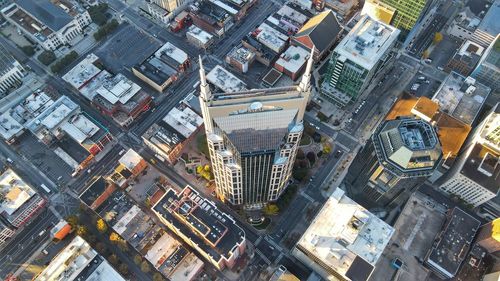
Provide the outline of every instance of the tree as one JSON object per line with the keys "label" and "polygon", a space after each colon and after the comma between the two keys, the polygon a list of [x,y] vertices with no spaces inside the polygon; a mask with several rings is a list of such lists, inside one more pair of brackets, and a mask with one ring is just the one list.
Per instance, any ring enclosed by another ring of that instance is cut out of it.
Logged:
{"label": "tree", "polygon": [[111,22],[107,23],[100,27],[98,31],[93,34],[94,38],[98,41],[99,41],[103,39],[117,28],[119,24],[117,20],[115,19],[114,18]]}
{"label": "tree", "polygon": [[308,173],[308,169],[306,168],[294,168],[292,171],[292,175],[296,180],[301,181],[306,177]]}
{"label": "tree", "polygon": [[79,222],[79,220],[78,216],[74,215],[69,215],[67,218],[66,216],[66,220],[70,226],[74,229],[75,229]]}
{"label": "tree", "polygon": [[75,51],[72,51],[51,66],[51,71],[55,73],[59,73],[60,72],[66,67],[78,58],[79,54]]}
{"label": "tree", "polygon": [[142,261],[142,257],[139,255],[135,255],[133,259],[135,264],[138,265],[140,265]]}
{"label": "tree", "polygon": [[107,232],[108,228],[108,227],[105,221],[101,218],[99,218],[96,223],[96,226],[97,230],[101,233],[103,233]]}
{"label": "tree", "polygon": [[125,264],[123,263],[119,265],[118,270],[122,275],[127,275],[129,273],[128,266]]}
{"label": "tree", "polygon": [[433,44],[435,44],[435,45],[442,41],[443,40],[443,36],[442,33],[438,32],[436,33],[435,34],[433,40]]}
{"label": "tree", "polygon": [[51,51],[45,50],[39,55],[38,55],[37,59],[43,64],[47,66],[49,65],[56,60],[56,58],[55,54]]}
{"label": "tree", "polygon": [[422,57],[423,59],[427,59],[429,57],[430,53],[431,52],[427,49],[423,52]]}
{"label": "tree", "polygon": [[267,204],[264,209],[264,213],[269,216],[270,215],[274,215],[278,213],[279,211],[279,209],[277,205],[275,204]]}
{"label": "tree", "polygon": [[33,46],[29,45],[24,46],[20,47],[20,48],[26,55],[30,57],[34,55],[35,54],[35,50]]}
{"label": "tree", "polygon": [[150,272],[151,268],[148,262],[144,260],[144,262],[143,260],[140,266],[141,270],[142,271],[146,273]]}
{"label": "tree", "polygon": [[105,252],[106,248],[105,244],[101,242],[97,242],[99,243],[96,243],[95,248],[98,252],[102,254],[103,253]]}
{"label": "tree", "polygon": [[157,272],[153,274],[153,281],[163,281],[164,279],[162,275],[159,273]]}
{"label": "tree", "polygon": [[311,166],[315,163],[316,159],[316,156],[314,152],[313,151],[309,151],[311,152],[308,152],[306,156],[309,161]]}
{"label": "tree", "polygon": [[296,158],[299,159],[305,159],[305,154],[303,150],[301,149],[300,148],[297,152],[297,154]]}
{"label": "tree", "polygon": [[332,149],[331,145],[330,144],[325,142],[324,144],[323,142],[323,150],[322,150],[324,154],[328,154],[331,153]]}
{"label": "tree", "polygon": [[86,236],[88,234],[88,230],[86,226],[82,225],[78,225],[76,228],[76,235],[81,236]]}
{"label": "tree", "polygon": [[212,180],[213,179],[212,170],[211,172],[211,167],[207,164],[204,166],[202,166],[200,165],[196,167],[196,171],[200,176],[204,178],[208,181]]}
{"label": "tree", "polygon": [[116,265],[118,264],[118,257],[114,254],[113,254],[109,256],[108,259],[108,260],[111,264]]}

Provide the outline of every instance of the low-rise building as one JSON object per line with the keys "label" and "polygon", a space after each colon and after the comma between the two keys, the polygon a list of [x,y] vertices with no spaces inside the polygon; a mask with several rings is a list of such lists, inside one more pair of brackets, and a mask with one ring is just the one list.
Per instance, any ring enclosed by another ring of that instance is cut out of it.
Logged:
{"label": "low-rise building", "polygon": [[338,14],[343,17],[347,16],[358,6],[359,2],[358,0],[325,0],[325,5],[326,7],[331,9]]}
{"label": "low-rise building", "polygon": [[223,36],[234,24],[234,17],[238,11],[230,6],[225,4],[221,1],[215,1],[201,0],[203,1],[198,1],[190,5],[190,15],[192,19],[194,24],[203,30],[209,33],[214,34],[219,37]]}
{"label": "low-rise building", "polygon": [[91,23],[90,13],[76,3],[69,0],[18,0],[1,10],[4,17],[21,31],[29,38],[35,42],[39,43],[44,49],[51,50],[55,50],[60,46],[66,44],[71,45],[77,37],[83,35],[85,27]]}
{"label": "low-rise building", "polygon": [[63,280],[71,281],[75,280],[80,281],[105,280],[126,281],[108,262],[105,258],[100,255],[80,236],[76,236],[70,243],[55,256],[52,260],[33,280],[38,281]]}
{"label": "low-rise building", "polygon": [[213,36],[207,32],[201,29],[194,25],[191,25],[186,33],[186,35],[187,41],[199,48],[206,49],[213,43]]}
{"label": "low-rise building", "polygon": [[0,175],[0,220],[3,219],[5,223],[14,229],[19,228],[30,221],[39,211],[41,211],[46,204],[46,200],[42,197],[29,185],[12,170],[8,169]]}
{"label": "low-rise building", "polygon": [[4,244],[5,243],[15,234],[15,230],[10,226],[0,220],[0,250]]}
{"label": "low-rise building", "polygon": [[307,48],[305,49],[310,51],[314,47],[315,51],[313,60],[318,61],[325,56],[327,52],[337,40],[342,31],[342,29],[334,13],[330,10],[319,13],[307,21],[293,37],[292,44]]}
{"label": "low-rise building", "polygon": [[99,59],[96,55],[90,54],[63,76],[63,79],[79,90],[79,92],[104,114],[113,118],[115,122],[124,127],[128,126],[143,112],[148,110],[152,101],[151,96],[141,89],[141,87],[127,78],[122,74],[113,75],[107,71],[103,70],[96,66]]}
{"label": "low-rise building", "polygon": [[255,54],[255,57],[257,61],[265,65],[266,66],[271,66],[272,62],[277,58],[278,54],[263,44],[258,41],[253,35],[253,33],[251,33],[247,35],[242,39],[242,45],[249,50]]}
{"label": "low-rise building", "polygon": [[155,3],[152,3],[148,2],[147,5],[148,10],[150,15],[155,19],[165,24],[169,23],[173,16],[174,15],[170,12],[161,7]]}
{"label": "low-rise building", "polygon": [[243,91],[247,89],[247,85],[241,80],[233,74],[221,66],[217,64],[206,76],[207,81],[215,88],[213,92],[220,92],[227,93],[238,92]]}
{"label": "low-rise building", "polygon": [[244,47],[240,45],[238,45],[231,50],[226,57],[226,62],[242,73],[246,73],[248,71],[249,67],[253,62],[255,59],[255,53],[254,53],[247,48]]}
{"label": "low-rise building", "polygon": [[178,79],[179,75],[187,69],[190,64],[188,56],[185,52],[169,42],[167,42],[161,47],[151,56],[141,63],[133,67],[132,71],[136,77],[137,77],[159,92],[163,92],[172,82]]}
{"label": "low-rise building", "polygon": [[447,221],[444,226],[442,231],[438,233],[432,248],[429,251],[424,262],[436,275],[443,279],[453,278],[457,274],[460,267],[470,249],[474,237],[480,225],[479,221],[459,208],[457,206],[448,212]]}
{"label": "low-rise building", "polygon": [[174,233],[211,263],[218,269],[231,268],[236,264],[236,260],[244,253],[246,244],[245,232],[235,221],[232,217],[217,209],[213,202],[203,197],[190,186],[186,186],[182,191],[177,192],[172,189],[168,189],[164,195],[152,208],[160,220]]}
{"label": "low-rise building", "polygon": [[369,279],[382,253],[394,232],[393,228],[386,223],[346,196],[343,190],[337,188],[326,202],[307,230],[306,230],[293,249],[291,254],[318,273],[327,280],[352,280],[360,281]]}
{"label": "low-rise building", "polygon": [[118,164],[115,168],[113,172],[106,177],[106,180],[112,183],[121,188],[125,188],[130,182],[138,178],[148,167],[147,162],[136,152],[132,149],[130,149],[124,153],[120,159],[118,160]]}
{"label": "low-rise building", "polygon": [[89,185],[80,195],[80,200],[85,204],[92,210],[97,211],[99,207],[105,203],[113,193],[116,189],[116,185],[107,181],[104,177],[98,177],[93,179],[93,180]]}
{"label": "low-rise building", "polygon": [[480,60],[483,53],[485,49],[481,46],[471,41],[467,40],[462,45],[460,48],[448,62],[444,69],[444,71],[449,73],[453,71],[458,73],[464,76],[469,76]]}
{"label": "low-rise building", "polygon": [[20,85],[25,74],[25,70],[17,60],[11,55],[9,53],[4,46],[0,43],[0,97],[3,97],[6,92],[10,89]]}
{"label": "low-rise building", "polygon": [[202,117],[196,113],[190,108],[184,105],[173,109],[159,122],[151,126],[142,137],[145,145],[155,152],[157,158],[164,161],[167,161],[172,164],[175,164],[186,144],[190,143],[201,127],[203,123]]}
{"label": "low-rise building", "polygon": [[289,76],[294,82],[301,74],[309,57],[311,52],[301,47],[290,45],[286,51],[281,54],[279,59],[275,62],[274,67],[279,71]]}
{"label": "low-rise building", "polygon": [[432,100],[438,104],[441,111],[450,115],[467,124],[472,126],[490,93],[490,89],[477,81],[471,77],[465,77],[453,71],[450,75],[448,75],[432,98]]}

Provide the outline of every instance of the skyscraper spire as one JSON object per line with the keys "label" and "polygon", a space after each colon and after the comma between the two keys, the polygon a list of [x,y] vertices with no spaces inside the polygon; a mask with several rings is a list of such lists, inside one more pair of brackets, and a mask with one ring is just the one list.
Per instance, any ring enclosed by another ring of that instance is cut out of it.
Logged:
{"label": "skyscraper spire", "polygon": [[209,87],[207,83],[206,78],[205,72],[202,61],[201,54],[199,57],[199,64],[200,68],[199,72],[200,76],[200,97],[201,97],[206,101],[208,101],[211,96],[210,88]]}
{"label": "skyscraper spire", "polygon": [[309,89],[310,85],[311,74],[313,61],[314,61],[314,57],[315,47],[313,46],[311,50],[310,56],[307,62],[307,65],[305,71],[303,75],[300,83],[299,86],[301,90],[301,91],[305,91]]}

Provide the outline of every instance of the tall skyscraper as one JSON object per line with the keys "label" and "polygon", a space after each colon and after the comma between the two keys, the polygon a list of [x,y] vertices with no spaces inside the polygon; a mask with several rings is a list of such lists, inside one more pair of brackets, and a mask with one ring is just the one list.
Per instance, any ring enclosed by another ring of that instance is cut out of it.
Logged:
{"label": "tall skyscraper", "polygon": [[285,87],[262,89],[255,89],[229,93],[212,93],[207,83],[203,66],[200,57],[200,101],[212,166],[215,178],[217,197],[223,201],[247,209],[260,209],[268,202],[277,200],[285,189],[290,178],[299,142],[304,128],[303,123],[303,117],[310,92],[310,83],[313,58],[310,54],[305,71],[299,84]]}
{"label": "tall skyscraper", "polygon": [[497,35],[496,39],[494,40],[483,55],[477,66],[473,71],[471,75],[475,79],[485,85],[491,88],[492,92],[500,89],[500,35]]}
{"label": "tall skyscraper", "polygon": [[185,0],[152,0],[151,2],[157,5],[170,12],[174,11],[174,10],[185,2]]}
{"label": "tall skyscraper", "polygon": [[447,174],[440,181],[440,188],[448,193],[456,195],[470,204],[477,206],[482,204],[492,199],[498,195],[500,190],[500,186],[499,182],[500,176],[500,104],[497,104],[492,110],[490,114],[478,125],[469,141],[465,145],[458,159]]}
{"label": "tall skyscraper", "polygon": [[329,100],[340,106],[344,106],[355,101],[360,94],[366,89],[376,72],[382,67],[397,39],[399,32],[396,28],[373,19],[368,16],[364,16],[345,37],[337,46],[332,54],[324,80],[321,86],[321,94]]}
{"label": "tall skyscraper", "polygon": [[440,142],[434,127],[426,121],[413,117],[398,117],[397,119],[385,121],[378,126],[371,138],[355,158],[349,169],[346,181],[359,196],[366,201],[368,206],[386,206],[393,203],[402,203],[409,197],[410,192],[414,190],[432,174],[437,166],[442,156],[442,151]]}

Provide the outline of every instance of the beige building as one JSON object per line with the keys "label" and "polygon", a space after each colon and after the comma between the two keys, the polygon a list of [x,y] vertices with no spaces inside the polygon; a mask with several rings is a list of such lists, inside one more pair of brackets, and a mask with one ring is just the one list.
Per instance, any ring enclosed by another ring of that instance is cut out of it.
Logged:
{"label": "beige building", "polygon": [[257,209],[261,208],[270,201],[276,201],[285,189],[290,178],[299,142],[304,129],[303,120],[306,105],[309,100],[311,71],[313,60],[311,55],[308,61],[305,73],[299,84],[284,87],[263,89],[242,90],[230,93],[212,93],[208,84],[204,69],[200,59],[201,92],[199,97],[204,121],[207,139],[215,180],[217,197],[223,201],[235,205],[242,206],[248,209]]}

